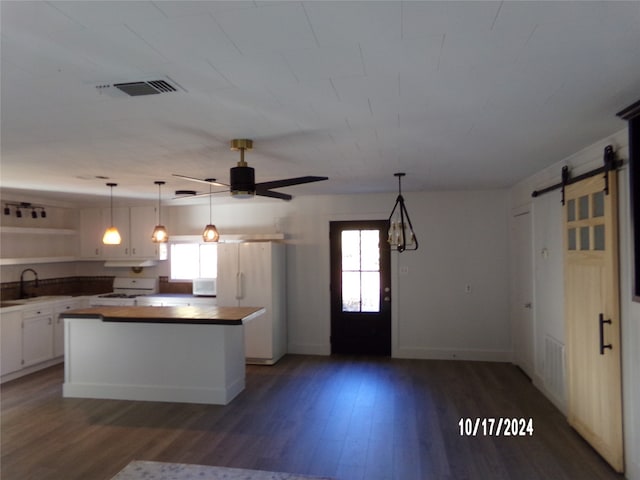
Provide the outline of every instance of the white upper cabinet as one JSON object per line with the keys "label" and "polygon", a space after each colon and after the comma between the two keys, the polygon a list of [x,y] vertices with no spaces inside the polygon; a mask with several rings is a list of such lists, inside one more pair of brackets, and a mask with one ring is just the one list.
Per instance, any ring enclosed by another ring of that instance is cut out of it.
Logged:
{"label": "white upper cabinet", "polygon": [[140,258],[158,258],[158,244],[152,242],[151,237],[157,222],[157,207],[132,207],[130,210],[130,256]]}
{"label": "white upper cabinet", "polygon": [[140,207],[118,207],[113,209],[113,224],[118,230],[122,240],[119,245],[103,245],[102,240],[104,232],[111,224],[111,212],[110,208],[102,209],[82,209],[80,217],[80,249],[82,258],[109,259],[127,259],[131,258],[158,259],[158,245],[152,242],[151,235],[156,224],[157,218],[156,207],[150,206]]}

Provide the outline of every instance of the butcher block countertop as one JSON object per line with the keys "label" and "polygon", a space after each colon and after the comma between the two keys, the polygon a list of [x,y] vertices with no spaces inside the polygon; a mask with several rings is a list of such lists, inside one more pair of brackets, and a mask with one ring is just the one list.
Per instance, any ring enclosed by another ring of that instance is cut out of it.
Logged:
{"label": "butcher block countertop", "polygon": [[190,324],[213,325],[241,325],[264,313],[265,309],[261,307],[229,307],[207,306],[179,306],[171,307],[149,306],[99,306],[95,307],[72,310],[61,314],[62,318],[92,318],[101,319],[106,322],[155,323]]}

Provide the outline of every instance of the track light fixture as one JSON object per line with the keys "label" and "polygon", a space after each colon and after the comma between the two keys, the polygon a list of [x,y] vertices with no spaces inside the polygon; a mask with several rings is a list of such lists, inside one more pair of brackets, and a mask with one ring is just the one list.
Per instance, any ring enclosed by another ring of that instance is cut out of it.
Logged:
{"label": "track light fixture", "polygon": [[29,202],[24,202],[16,203],[12,202],[8,202],[4,204],[3,214],[9,216],[12,212],[12,207],[15,208],[15,214],[18,219],[23,217],[22,209],[31,209],[31,216],[34,220],[38,218],[37,210],[40,210],[40,214],[41,218],[46,218],[45,206],[35,205]]}

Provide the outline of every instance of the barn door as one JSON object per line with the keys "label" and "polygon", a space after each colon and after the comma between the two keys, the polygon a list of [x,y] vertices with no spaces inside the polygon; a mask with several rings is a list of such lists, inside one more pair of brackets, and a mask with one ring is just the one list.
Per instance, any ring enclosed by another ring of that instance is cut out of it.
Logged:
{"label": "barn door", "polygon": [[[618,473],[624,470],[621,387],[621,353],[618,272],[617,197],[616,171],[609,173],[608,182],[599,175],[567,186],[565,190],[564,224],[565,298],[565,313],[567,360],[568,404],[568,421],[603,457]],[[604,191],[608,183],[608,193]]]}

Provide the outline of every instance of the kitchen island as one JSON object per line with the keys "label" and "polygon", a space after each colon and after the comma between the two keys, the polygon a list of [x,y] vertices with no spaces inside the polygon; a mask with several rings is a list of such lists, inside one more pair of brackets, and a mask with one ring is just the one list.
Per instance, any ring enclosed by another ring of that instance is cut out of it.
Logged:
{"label": "kitchen island", "polygon": [[226,405],[245,388],[244,324],[264,313],[265,309],[260,307],[199,307],[195,306],[175,307],[128,307],[114,306],[79,309],[63,313],[65,342],[65,381],[63,387],[63,396],[70,397],[179,402]]}

